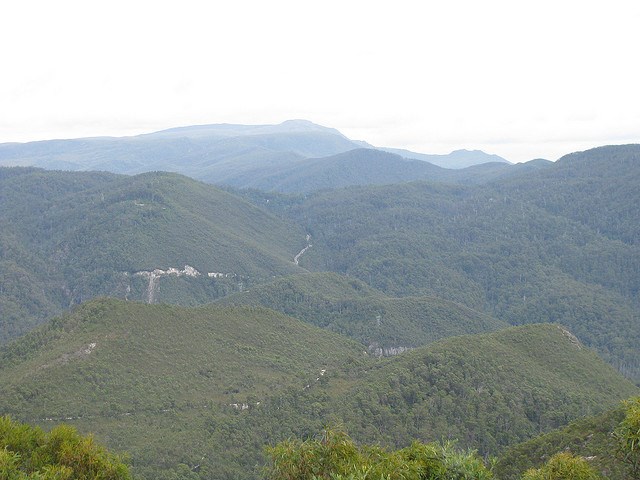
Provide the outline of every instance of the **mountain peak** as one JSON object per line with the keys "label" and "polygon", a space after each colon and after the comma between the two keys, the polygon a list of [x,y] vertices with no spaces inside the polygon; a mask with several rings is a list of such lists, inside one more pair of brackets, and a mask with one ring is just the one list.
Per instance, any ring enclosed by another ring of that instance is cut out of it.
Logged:
{"label": "mountain peak", "polygon": [[300,132],[323,132],[338,135],[347,138],[336,129],[320,125],[305,119],[291,119],[283,122],[278,125],[271,126],[273,130],[279,132],[295,133]]}

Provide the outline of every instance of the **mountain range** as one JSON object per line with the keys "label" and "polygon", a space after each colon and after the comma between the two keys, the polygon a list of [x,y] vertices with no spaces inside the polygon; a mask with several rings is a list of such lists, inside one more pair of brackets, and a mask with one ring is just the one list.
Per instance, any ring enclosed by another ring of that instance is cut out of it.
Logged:
{"label": "mountain range", "polygon": [[[415,439],[426,441],[456,439],[462,448],[477,449],[483,457],[501,456],[495,471],[498,478],[519,478],[523,470],[569,446],[585,457],[614,447],[605,442],[568,441],[575,432],[603,439],[620,417],[619,400],[639,394],[640,368],[640,145],[609,146],[570,154],[555,162],[539,160],[513,165],[498,160],[455,169],[351,141],[336,131],[299,120],[272,126],[221,125],[178,128],[125,139],[85,139],[0,145],[0,162],[22,166],[0,167],[0,413],[46,427],[65,420],[117,450],[130,452],[134,474],[148,479],[259,478],[265,446],[293,436],[308,438],[327,424],[342,424],[356,441],[401,448]],[[600,471],[624,479],[624,469],[608,461],[595,461]]]}
{"label": "mountain range", "polygon": [[[21,144],[0,144],[0,166],[26,166],[75,171],[102,170],[116,173],[133,174],[159,170],[179,173],[213,184],[265,188],[269,190],[290,191],[308,190],[316,186],[310,177],[318,172],[329,179],[320,185],[334,187],[353,184],[353,180],[340,176],[336,170],[345,161],[383,162],[388,170],[375,173],[376,183],[414,180],[427,177],[442,169],[434,169],[433,164],[452,169],[490,162],[509,163],[500,157],[479,151],[457,151],[447,155],[427,155],[406,151],[398,151],[401,155],[389,154],[366,143],[350,140],[335,129],[325,127],[302,120],[290,120],[278,125],[232,125],[228,124],[181,127],[138,136],[117,138],[107,137],[44,141]],[[403,171],[397,177],[385,178],[389,168]],[[362,168],[357,163],[350,168]],[[352,152],[364,148],[364,152]]]}

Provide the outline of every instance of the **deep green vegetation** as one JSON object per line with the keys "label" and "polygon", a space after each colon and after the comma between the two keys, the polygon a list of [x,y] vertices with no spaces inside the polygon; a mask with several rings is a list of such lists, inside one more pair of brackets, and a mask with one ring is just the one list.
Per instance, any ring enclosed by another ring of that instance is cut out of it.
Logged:
{"label": "deep green vegetation", "polygon": [[[640,146],[605,147],[566,156],[553,165],[541,160],[524,165],[487,164],[453,172],[369,149],[345,152],[349,140],[328,129],[297,122],[277,127],[206,126],[168,131],[119,143],[113,139],[30,144],[21,160],[52,159],[75,169],[118,164],[122,171],[139,171],[159,157],[169,171],[179,163],[196,168],[207,180],[301,192],[306,195],[225,191],[175,174],[149,173],[128,177],[107,173],[47,172],[31,168],[0,168],[0,345],[0,414],[50,428],[64,419],[117,451],[130,451],[134,472],[144,479],[257,478],[265,460],[262,447],[294,437],[308,439],[330,422],[343,424],[358,444],[375,444],[381,447],[359,447],[339,434],[335,444],[346,457],[332,457],[326,443],[294,441],[276,447],[271,477],[363,478],[381,476],[389,467],[409,478],[425,473],[424,452],[437,459],[433,475],[465,476],[449,467],[478,459],[429,442],[455,440],[460,448],[477,450],[483,458],[502,455],[493,472],[505,480],[549,478],[640,478],[640,410],[637,399],[591,418],[639,390],[598,358],[591,346],[612,366],[637,383],[640,373]],[[48,466],[0,444],[0,467],[18,478],[74,478],[66,467]],[[294,472],[308,455],[338,462],[317,471]],[[63,426],[51,433],[74,441],[80,451],[94,444]],[[97,296],[183,305],[217,304],[192,308],[92,298]],[[379,184],[411,180],[416,174],[432,183]],[[0,154],[15,155],[23,147],[4,145]],[[29,434],[46,450],[47,433]],[[319,189],[357,183],[364,186],[325,191]],[[334,157],[309,160],[315,150]],[[35,329],[54,314],[71,309],[65,314]],[[364,470],[351,468],[349,454]]]}
{"label": "deep green vegetation", "polygon": [[349,188],[299,197],[270,196],[265,204],[254,191],[249,196],[255,201],[299,223],[313,236],[313,246],[301,261],[301,265],[311,270],[330,270],[356,277],[390,296],[427,295],[438,296],[490,314],[511,324],[554,322],[566,325],[586,344],[593,347],[614,366],[632,378],[640,379],[640,296],[640,245],[636,230],[640,222],[638,185],[640,181],[639,146],[608,148],[570,156],[553,165],[499,182],[478,186],[452,186],[422,183],[386,186]]}
{"label": "deep green vegetation", "polygon": [[247,291],[226,296],[217,302],[223,304],[250,305],[262,305],[323,328],[348,336],[364,344],[372,354],[391,355],[408,348],[418,347],[450,336],[486,332],[506,327],[506,323],[457,304],[434,297],[413,297],[391,298],[369,287],[362,281],[332,273],[310,273],[283,277],[272,282],[254,287]]}
{"label": "deep green vegetation", "polygon": [[511,444],[564,424],[582,415],[594,413],[639,391],[558,326],[537,325],[442,340],[396,357],[380,359],[366,353],[359,343],[261,307],[212,306],[192,308],[95,299],[0,349],[0,411],[23,421],[49,426],[64,420],[84,432],[92,432],[113,450],[130,452],[134,473],[149,479],[197,478],[256,479],[265,460],[262,451],[265,444],[275,444],[292,436],[308,438],[330,421],[341,421],[357,441],[404,448],[416,440],[427,442],[458,438],[460,447],[478,449],[482,455],[495,455]]}
{"label": "deep green vegetation", "polygon": [[[0,169],[0,268],[0,312],[0,343],[18,335],[62,309],[99,295],[142,300],[149,300],[149,279],[135,272],[192,266],[201,273],[198,277],[166,276],[157,280],[153,294],[154,300],[183,304],[199,304],[271,278],[275,275],[301,271],[292,261],[294,256],[305,244],[305,234],[300,228],[264,212],[236,197],[212,187],[174,174],[152,173],[129,177],[100,173],[76,173],[48,172],[32,169]],[[207,277],[209,272],[219,274],[216,278]]]}
{"label": "deep green vegetation", "polygon": [[546,464],[537,469],[528,469],[522,477],[522,480],[597,480],[602,478],[584,458],[580,457],[576,457],[567,453],[558,453],[551,458]]}
{"label": "deep green vegetation", "polygon": [[110,453],[94,442],[92,437],[83,437],[72,427],[61,425],[46,433],[39,428],[13,421],[7,416],[0,418],[0,479],[7,480],[127,480],[132,479],[127,466],[120,458]]}
{"label": "deep green vegetation", "polygon": [[618,446],[612,434],[614,430],[624,416],[621,408],[615,408],[598,415],[584,418],[572,422],[567,426],[514,446],[506,451],[501,457],[496,466],[496,477],[506,480],[516,480],[528,469],[532,467],[538,468],[556,453],[566,451],[587,458],[597,471],[604,472],[608,478],[624,480],[626,468],[615,458]]}
{"label": "deep green vegetation", "polygon": [[[356,445],[342,430],[326,429],[318,436],[302,441],[298,439],[289,439],[266,449],[270,460],[267,470],[267,478],[271,480],[316,479],[375,479],[379,478],[400,479],[481,479],[490,478],[532,480],[575,480],[622,479],[639,478],[638,463],[638,438],[640,434],[640,397],[624,402],[624,407],[619,409],[623,417],[609,433],[608,438],[597,435],[593,421],[609,417],[611,412],[591,420],[592,426],[583,431],[590,432],[582,441],[591,444],[606,442],[613,445],[599,445],[598,455],[583,456],[572,453],[576,445],[565,445],[561,452],[550,455],[546,454],[537,459],[538,466],[529,468],[518,473],[511,463],[513,451],[487,469],[482,459],[473,452],[463,453],[455,450],[451,444],[422,444],[416,441],[410,446],[397,451],[390,451],[377,445]],[[529,450],[531,456],[538,455],[541,451],[531,452],[531,445],[540,441],[536,439],[513,450]],[[582,424],[582,429],[588,422],[582,421],[572,425]]]}
{"label": "deep green vegetation", "polygon": [[397,451],[389,451],[378,446],[358,446],[343,432],[326,428],[319,438],[302,441],[290,440],[283,442],[267,450],[271,461],[266,475],[269,480],[337,480],[348,479],[355,480],[378,479],[401,480],[415,480],[428,479],[435,480],[466,479],[483,480],[492,478],[490,471],[485,467],[481,459],[472,452],[465,453],[459,452],[450,444],[442,445],[434,443],[426,444],[415,442],[410,446]]}
{"label": "deep green vegetation", "polygon": [[625,416],[621,423],[617,426],[613,433],[614,438],[618,444],[618,456],[627,467],[629,473],[632,478],[636,479],[640,478],[640,396],[629,401],[625,402],[624,409]]}
{"label": "deep green vegetation", "polygon": [[587,459],[591,467],[605,477],[614,480],[640,478],[638,438],[640,438],[640,397],[635,397],[601,414],[575,421],[565,427],[537,437],[508,449],[496,464],[495,472],[499,478],[506,480],[517,480],[524,471],[532,466],[539,468],[543,462],[549,461],[557,452],[561,452]]}
{"label": "deep green vegetation", "polygon": [[189,466],[188,471],[200,464],[200,478],[245,478],[257,463],[262,461],[261,446],[256,448],[252,442],[264,443],[259,437],[244,445],[234,443],[231,453],[213,437],[224,432],[225,442],[233,442],[238,435],[251,435],[252,427],[235,433],[234,422],[263,405],[267,397],[302,391],[303,387],[324,373],[339,378],[362,365],[365,355],[361,345],[269,310],[253,307],[204,307],[192,309],[163,305],[152,305],[103,299],[85,303],[68,314],[24,336],[0,350],[0,411],[21,420],[48,426],[63,421],[76,425],[82,432],[92,432],[113,449],[130,452],[134,470],[149,479],[167,478]]}
{"label": "deep green vegetation", "polygon": [[601,409],[602,405],[615,403],[617,395],[610,396],[609,389],[623,393],[623,397],[633,395],[638,389],[615,375],[612,369],[602,363],[594,353],[583,347],[563,328],[551,325],[531,325],[487,334],[450,338],[408,353],[391,361],[381,362],[355,383],[344,401],[344,419],[351,433],[359,438],[370,438],[400,445],[408,438],[435,440],[442,438],[455,439],[464,447],[477,449],[482,455],[495,454],[505,447],[548,430],[562,426],[571,420]]}

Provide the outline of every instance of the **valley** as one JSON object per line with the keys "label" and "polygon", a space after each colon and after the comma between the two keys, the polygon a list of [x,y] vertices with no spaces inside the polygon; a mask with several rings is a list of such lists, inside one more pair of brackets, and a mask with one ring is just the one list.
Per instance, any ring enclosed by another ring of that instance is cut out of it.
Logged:
{"label": "valley", "polygon": [[349,139],[336,130],[299,120],[276,125],[206,125],[173,129],[135,137],[80,139],[0,145],[0,184],[0,414],[49,430],[62,421],[93,435],[115,452],[127,452],[135,478],[173,480],[262,478],[266,447],[291,438],[311,439],[329,425],[341,426],[358,443],[401,449],[417,442],[455,441],[458,448],[476,450],[483,461],[498,457],[493,478],[516,479],[563,449],[590,459],[600,472],[620,480],[629,472],[611,453],[611,434],[623,417],[621,401],[640,395],[640,145],[607,146],[567,155],[556,162],[537,160],[519,165],[475,150],[436,156],[376,147]]}

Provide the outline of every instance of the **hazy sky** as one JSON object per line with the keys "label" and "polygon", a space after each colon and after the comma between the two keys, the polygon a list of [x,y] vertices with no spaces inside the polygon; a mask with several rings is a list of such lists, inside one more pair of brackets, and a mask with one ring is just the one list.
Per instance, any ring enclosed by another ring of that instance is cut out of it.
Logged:
{"label": "hazy sky", "polygon": [[605,144],[640,143],[640,1],[496,0],[451,1],[279,1],[137,1],[48,1],[8,0],[0,9],[1,72],[0,77],[0,142],[102,135],[131,135],[175,126],[210,123],[279,123],[287,119],[302,118],[338,129],[351,138],[366,140],[374,145],[407,148],[427,153],[447,153],[455,148],[478,148],[518,162],[538,157],[554,160],[566,153]]}

